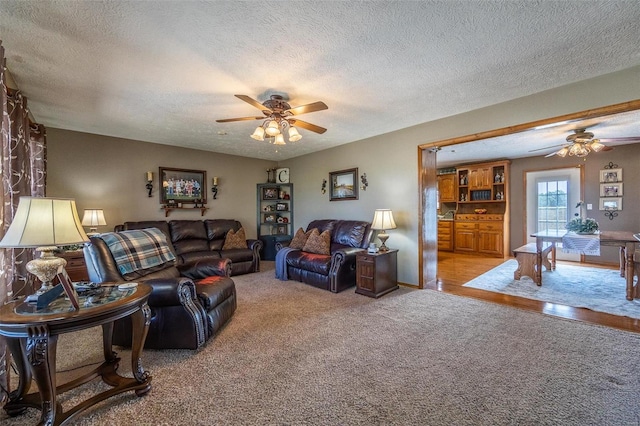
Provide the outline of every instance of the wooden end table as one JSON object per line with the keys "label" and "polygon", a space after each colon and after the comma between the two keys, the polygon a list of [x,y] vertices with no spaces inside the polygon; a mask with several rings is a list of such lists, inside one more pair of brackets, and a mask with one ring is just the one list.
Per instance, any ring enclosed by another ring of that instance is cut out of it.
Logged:
{"label": "wooden end table", "polygon": [[[41,409],[40,425],[63,425],[68,423],[80,412],[109,397],[131,390],[141,397],[151,390],[151,375],[142,368],[141,355],[150,322],[150,309],[146,303],[152,288],[144,283],[127,290],[119,290],[117,286],[103,284],[100,288],[80,293],[80,310],[72,310],[71,303],[63,298],[56,299],[46,308],[37,310],[35,305],[18,300],[4,305],[0,310],[0,335],[4,336],[18,369],[19,381],[17,389],[10,394],[9,399],[3,408],[11,416],[19,415],[29,407]],[[67,383],[57,385],[55,373],[57,341],[60,334],[91,328],[101,324],[103,331],[103,350],[105,361],[95,369]],[[120,359],[112,349],[113,321],[131,315],[133,332],[131,352],[133,379],[116,374]],[[112,387],[82,402],[64,413],[58,395],[91,381],[98,377]],[[28,393],[33,377],[38,387],[38,392]]]}
{"label": "wooden end table", "polygon": [[386,294],[399,288],[397,284],[397,254],[398,250],[390,249],[387,251],[381,251],[372,254],[364,250],[356,254],[356,293],[371,297],[378,298]]}

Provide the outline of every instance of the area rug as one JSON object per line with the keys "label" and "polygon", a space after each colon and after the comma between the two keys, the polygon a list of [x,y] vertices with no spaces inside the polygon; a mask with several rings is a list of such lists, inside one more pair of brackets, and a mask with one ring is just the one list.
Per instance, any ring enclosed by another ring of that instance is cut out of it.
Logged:
{"label": "area rug", "polygon": [[626,286],[625,279],[621,277],[618,270],[607,269],[565,264],[558,264],[555,271],[542,270],[542,286],[537,286],[530,277],[523,276],[520,280],[514,280],[514,272],[517,267],[517,260],[511,259],[495,268],[465,284],[464,286],[559,304],[634,318],[640,318],[640,300],[627,301],[626,296]]}

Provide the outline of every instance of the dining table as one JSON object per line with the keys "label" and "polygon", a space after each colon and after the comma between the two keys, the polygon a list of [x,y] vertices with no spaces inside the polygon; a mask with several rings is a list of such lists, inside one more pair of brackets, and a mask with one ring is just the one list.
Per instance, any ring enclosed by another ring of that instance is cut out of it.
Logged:
{"label": "dining table", "polygon": [[[619,247],[620,276],[625,278],[626,282],[626,299],[629,300],[640,297],[638,290],[638,284],[634,285],[634,251],[639,241],[633,232],[625,231],[600,231],[596,234],[599,238],[600,246],[612,246]],[[556,243],[561,243],[564,236],[568,234],[566,230],[548,230],[534,233],[529,236],[536,238],[536,248],[537,252],[536,261],[536,282],[542,284],[542,266],[543,262],[542,255],[543,247],[545,242],[551,243],[554,247],[554,253]],[[555,270],[556,264],[555,256],[553,256],[551,262],[552,267],[551,271]]]}

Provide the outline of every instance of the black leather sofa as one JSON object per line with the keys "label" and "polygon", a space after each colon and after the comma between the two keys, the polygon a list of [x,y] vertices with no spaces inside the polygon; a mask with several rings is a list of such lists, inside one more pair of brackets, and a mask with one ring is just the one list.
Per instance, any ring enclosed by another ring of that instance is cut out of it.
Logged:
{"label": "black leather sofa", "polygon": [[[288,278],[302,282],[336,293],[356,285],[356,253],[368,247],[373,235],[370,222],[362,221],[325,219],[312,221],[307,227],[307,231],[317,228],[320,233],[328,229],[331,235],[330,255],[310,253],[300,250],[291,251],[287,254],[286,261]],[[276,249],[280,250],[287,243],[276,243]]]}
{"label": "black leather sofa", "polygon": [[[97,283],[114,282],[145,282],[153,288],[147,301],[152,313],[145,348],[164,349],[197,349],[218,332],[227,321],[231,318],[237,307],[235,283],[229,276],[231,264],[230,259],[212,257],[205,259],[198,259],[178,265],[175,260],[138,272],[132,276],[128,274],[126,278],[122,275],[106,243],[100,237],[91,237],[91,244],[87,244],[83,249],[90,280]],[[131,344],[131,323],[129,317],[114,322],[113,343],[128,348]]]}
{"label": "black leather sofa", "polygon": [[210,219],[208,220],[186,220],[126,222],[115,227],[115,231],[142,229],[154,227],[164,232],[168,239],[170,247],[178,260],[178,265],[191,263],[200,260],[214,258],[227,258],[231,260],[231,276],[255,272],[259,272],[260,262],[260,251],[263,245],[262,241],[254,239],[247,239],[247,248],[231,249],[223,250],[226,235],[231,230],[238,231],[242,226],[240,222],[232,219]]}

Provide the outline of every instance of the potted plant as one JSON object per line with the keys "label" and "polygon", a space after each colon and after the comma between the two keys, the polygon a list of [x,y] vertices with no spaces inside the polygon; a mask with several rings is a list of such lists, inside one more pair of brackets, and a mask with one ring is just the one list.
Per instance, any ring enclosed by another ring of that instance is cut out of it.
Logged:
{"label": "potted plant", "polygon": [[599,230],[599,226],[596,220],[591,218],[582,219],[581,217],[576,217],[567,223],[566,228],[568,231],[577,233],[578,234],[594,234]]}

